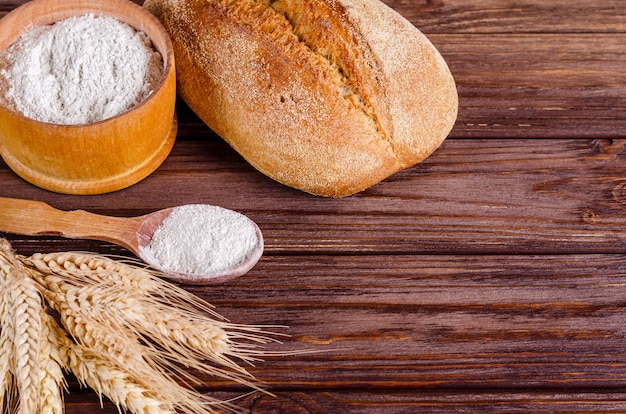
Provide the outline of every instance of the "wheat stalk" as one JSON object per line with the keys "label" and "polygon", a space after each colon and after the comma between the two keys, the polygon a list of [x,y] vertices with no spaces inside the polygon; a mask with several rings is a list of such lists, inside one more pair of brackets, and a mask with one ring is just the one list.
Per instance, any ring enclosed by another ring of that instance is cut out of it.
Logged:
{"label": "wheat stalk", "polygon": [[81,346],[76,344],[58,324],[51,316],[48,321],[51,336],[58,347],[59,355],[65,369],[73,372],[81,384],[90,386],[100,397],[105,396],[118,406],[127,408],[130,412],[148,414],[169,414],[174,413],[171,408],[151,395],[149,391],[133,381],[128,374],[118,369],[112,368],[110,363]]}
{"label": "wheat stalk", "polygon": [[42,344],[40,349],[39,358],[41,370],[40,375],[40,382],[42,387],[41,406],[41,414],[63,414],[63,397],[60,389],[65,385],[63,370],[66,358],[62,353],[55,333],[53,329],[56,325],[56,321],[48,314],[43,315],[41,334]]}

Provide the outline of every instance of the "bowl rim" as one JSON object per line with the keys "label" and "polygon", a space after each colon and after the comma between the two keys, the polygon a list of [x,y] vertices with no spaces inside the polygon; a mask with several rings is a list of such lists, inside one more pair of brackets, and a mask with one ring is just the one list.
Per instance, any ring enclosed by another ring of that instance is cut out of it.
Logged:
{"label": "bowl rim", "polygon": [[[131,27],[136,31],[144,33],[150,41],[154,49],[161,55],[164,65],[161,78],[149,95],[139,103],[113,116],[97,121],[84,124],[63,124],[41,121],[27,116],[7,106],[0,100],[0,110],[8,112],[17,117],[29,122],[52,128],[57,128],[77,129],[100,125],[112,122],[121,117],[127,116],[132,112],[148,104],[163,89],[169,77],[175,69],[173,46],[170,38],[166,30],[158,19],[146,9],[130,0],[107,0],[108,5],[121,4],[134,9],[133,13],[124,14],[124,16],[133,19],[136,13],[141,13],[163,36],[164,51],[158,50],[157,43],[145,30],[120,19],[116,13],[97,9],[92,2],[85,0],[74,0],[81,3],[81,7],[91,10],[83,12],[77,9],[78,13],[67,16],[46,24],[36,25],[31,22],[20,31],[0,52],[3,51],[23,35],[37,28],[52,24],[73,17],[78,17],[92,14],[98,17],[111,17]],[[0,19],[0,25],[6,24],[6,20],[30,8],[37,7],[41,5],[58,3],[58,0],[32,0],[15,8]]]}

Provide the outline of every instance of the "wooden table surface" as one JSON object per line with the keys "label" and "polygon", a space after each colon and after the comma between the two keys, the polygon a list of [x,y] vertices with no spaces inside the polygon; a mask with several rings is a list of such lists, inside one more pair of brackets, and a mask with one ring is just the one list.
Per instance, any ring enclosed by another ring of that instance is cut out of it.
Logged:
{"label": "wooden table surface", "polygon": [[[0,195],[41,200],[61,209],[81,209],[109,215],[133,216],[184,203],[208,203],[240,211],[257,222],[265,235],[266,251],[257,266],[244,277],[219,286],[185,288],[215,305],[218,312],[237,323],[286,325],[289,338],[266,349],[277,352],[307,349],[320,351],[315,354],[266,358],[250,370],[275,395],[253,394],[237,403],[250,413],[370,413],[548,412],[553,413],[626,412],[626,3],[622,0],[593,1],[589,0],[385,0],[423,31],[441,51],[456,79],[461,102],[456,126],[439,150],[421,164],[397,174],[358,195],[342,199],[318,198],[280,185],[254,170],[179,103],[180,130],[172,154],[154,174],[128,189],[99,196],[69,196],[48,192],[25,183],[0,161]],[[102,242],[3,234],[19,254],[80,249],[101,253],[128,254],[121,248]],[[67,413],[117,413],[115,406],[105,400],[103,410],[95,393],[82,389],[70,377]],[[246,388],[207,377],[200,390],[225,398],[246,392]],[[23,0],[0,1],[2,15]]]}

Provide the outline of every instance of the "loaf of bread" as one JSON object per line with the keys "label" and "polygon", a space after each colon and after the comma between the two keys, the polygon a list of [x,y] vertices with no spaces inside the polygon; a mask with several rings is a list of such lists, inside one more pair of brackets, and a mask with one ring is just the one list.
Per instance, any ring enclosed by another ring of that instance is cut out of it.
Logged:
{"label": "loaf of bread", "polygon": [[399,171],[421,161],[435,151],[449,133],[456,119],[458,102],[455,83],[447,65],[431,42],[411,23],[379,0],[146,0],[144,4],[164,25],[172,40],[176,57],[179,95],[198,116],[255,168],[280,183],[318,196],[341,197],[360,192]]}

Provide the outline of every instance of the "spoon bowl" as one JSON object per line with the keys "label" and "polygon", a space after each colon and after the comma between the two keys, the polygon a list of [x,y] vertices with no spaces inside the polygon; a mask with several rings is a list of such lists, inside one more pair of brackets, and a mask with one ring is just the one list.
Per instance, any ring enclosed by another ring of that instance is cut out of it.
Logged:
{"label": "spoon bowl", "polygon": [[140,217],[142,220],[136,233],[138,243],[137,250],[130,250],[145,262],[165,273],[171,278],[184,283],[193,284],[197,284],[218,283],[227,281],[246,274],[258,261],[262,255],[264,247],[262,232],[256,223],[247,218],[246,222],[253,226],[256,237],[256,242],[252,248],[247,252],[245,259],[233,267],[227,269],[214,272],[209,275],[193,273],[184,273],[170,269],[164,269],[159,263],[152,252],[151,245],[155,232],[172,213],[175,208],[167,208]]}
{"label": "spoon bowl", "polygon": [[150,245],[156,231],[173,212],[174,208],[163,209],[142,216],[126,218],[101,215],[80,210],[64,211],[54,208],[43,202],[0,197],[0,231],[32,236],[47,235],[76,239],[91,239],[104,241],[116,244],[126,248],[149,265],[174,281],[189,284],[210,284],[224,282],[246,274],[258,261],[262,255],[264,246],[262,233],[257,224],[246,217],[246,223],[253,227],[257,240],[241,261],[231,267],[207,274],[185,273],[173,269],[163,268],[153,255]]}

